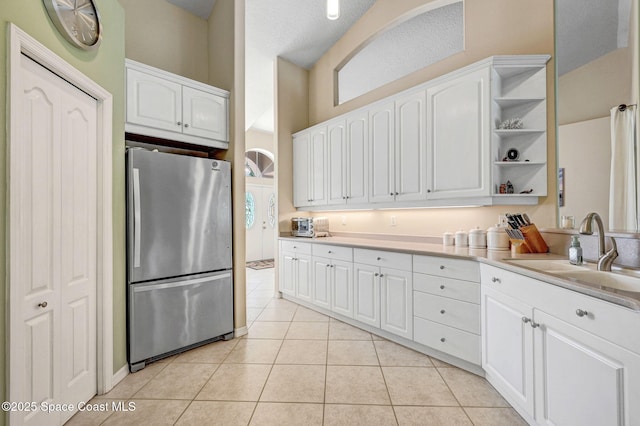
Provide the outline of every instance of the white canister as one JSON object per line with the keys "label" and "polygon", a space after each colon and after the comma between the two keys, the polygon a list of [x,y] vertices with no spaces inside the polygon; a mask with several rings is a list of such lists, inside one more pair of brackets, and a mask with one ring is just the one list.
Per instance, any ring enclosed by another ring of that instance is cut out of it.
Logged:
{"label": "white canister", "polygon": [[460,230],[455,233],[455,245],[458,247],[467,247],[468,245],[468,235],[465,231],[461,230]]}
{"label": "white canister", "polygon": [[478,228],[469,230],[469,248],[483,249],[487,247],[487,235],[485,231],[481,229]]}
{"label": "white canister", "polygon": [[487,244],[489,250],[509,250],[509,246],[510,240],[508,235],[505,231],[505,228],[498,225],[494,226],[496,227],[492,227],[487,230]]}
{"label": "white canister", "polygon": [[443,245],[448,246],[453,246],[454,244],[454,237],[453,233],[449,232],[444,232],[443,235]]}

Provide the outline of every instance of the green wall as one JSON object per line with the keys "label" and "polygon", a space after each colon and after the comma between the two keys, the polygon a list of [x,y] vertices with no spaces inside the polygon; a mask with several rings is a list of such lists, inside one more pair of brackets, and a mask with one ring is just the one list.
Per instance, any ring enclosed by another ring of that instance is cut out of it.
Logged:
{"label": "green wall", "polygon": [[[0,223],[6,223],[7,208],[6,195],[7,178],[6,173],[6,119],[7,83],[6,79],[7,53],[7,23],[12,22],[110,92],[113,96],[113,219],[114,279],[113,283],[114,307],[114,372],[126,364],[125,270],[125,226],[124,147],[124,96],[125,92],[124,61],[125,54],[124,21],[124,12],[118,1],[108,0],[95,0],[103,22],[103,39],[98,51],[86,52],[73,47],[60,36],[48,17],[42,1],[36,0],[1,0],[0,15],[0,85],[0,157],[0,187],[3,188],[0,198]],[[0,329],[4,335],[0,342],[0,401],[6,400],[7,375],[6,364],[7,347],[6,336],[6,275],[7,269],[6,230],[4,225],[0,225],[0,305],[3,313],[0,317]],[[7,419],[0,414],[0,425],[4,425]]]}

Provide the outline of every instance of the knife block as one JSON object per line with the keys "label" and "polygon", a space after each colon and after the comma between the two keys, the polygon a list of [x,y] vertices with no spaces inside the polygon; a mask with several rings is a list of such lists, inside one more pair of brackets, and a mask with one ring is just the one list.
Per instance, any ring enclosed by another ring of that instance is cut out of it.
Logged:
{"label": "knife block", "polygon": [[520,228],[523,234],[525,242],[523,245],[526,246],[531,253],[546,253],[549,249],[546,243],[537,228],[535,224],[531,224]]}

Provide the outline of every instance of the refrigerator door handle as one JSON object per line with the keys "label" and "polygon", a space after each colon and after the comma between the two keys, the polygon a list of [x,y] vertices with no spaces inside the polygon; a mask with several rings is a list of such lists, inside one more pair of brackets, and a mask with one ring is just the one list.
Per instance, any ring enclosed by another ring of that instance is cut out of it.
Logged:
{"label": "refrigerator door handle", "polygon": [[133,223],[134,233],[134,240],[133,245],[134,257],[133,264],[134,268],[139,268],[141,259],[141,250],[140,246],[141,238],[141,220],[140,197],[140,191],[139,168],[133,168],[133,199],[134,219]]}
{"label": "refrigerator door handle", "polygon": [[193,279],[177,283],[175,282],[159,284],[142,286],[138,285],[134,285],[133,288],[134,293],[144,292],[167,288],[175,288],[197,284],[203,282],[210,282],[218,280],[230,278],[231,274],[230,273],[226,273],[215,276],[210,276],[201,278]]}

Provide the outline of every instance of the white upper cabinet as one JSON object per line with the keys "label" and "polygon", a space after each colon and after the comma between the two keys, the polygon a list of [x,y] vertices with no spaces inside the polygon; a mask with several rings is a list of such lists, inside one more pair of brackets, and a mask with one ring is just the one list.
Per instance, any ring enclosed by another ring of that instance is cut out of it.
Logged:
{"label": "white upper cabinet", "polygon": [[313,163],[294,162],[294,176],[297,168],[313,166],[309,179],[313,181],[321,176],[320,169],[325,167],[324,186],[318,181],[311,186],[313,194],[307,204],[295,204],[310,210],[334,209],[402,208],[508,204],[512,205],[537,204],[539,197],[547,194],[546,107],[546,65],[550,55],[514,55],[491,57],[452,72],[298,133],[294,138],[303,133],[324,129],[326,145],[325,163],[318,157],[320,149],[315,151]]}
{"label": "white upper cabinet", "polygon": [[174,132],[181,131],[182,122],[182,85],[133,69],[127,69],[127,122]]}
{"label": "white upper cabinet", "polygon": [[418,91],[396,98],[395,105],[396,136],[395,141],[395,188],[394,193],[397,201],[420,201],[426,199],[426,193],[427,151],[425,141],[425,90]]}
{"label": "white upper cabinet", "polygon": [[327,133],[328,167],[327,181],[328,191],[328,204],[342,204],[346,203],[346,174],[347,166],[346,149],[345,120],[337,120],[339,121],[329,123]]}
{"label": "white upper cabinet", "polygon": [[327,204],[327,188],[325,176],[326,176],[327,152],[327,128],[325,126],[318,128],[314,128],[310,133],[310,177],[310,202],[312,206]]}
{"label": "white upper cabinet", "polygon": [[427,186],[430,199],[437,199],[484,196],[490,196],[490,149],[491,131],[488,124],[490,117],[490,69],[487,67],[428,88],[427,93],[427,151],[431,162],[428,171]]}
{"label": "white upper cabinet", "polygon": [[375,105],[369,111],[369,163],[370,167],[369,174],[369,201],[373,203],[394,201],[395,197],[395,111],[394,101]]}
{"label": "white upper cabinet", "polygon": [[127,108],[125,130],[130,133],[224,149],[228,148],[229,92],[130,60],[126,60],[127,97],[126,102]]}
{"label": "white upper cabinet", "polygon": [[321,126],[302,133],[297,134],[294,138],[293,143],[294,183],[293,181],[294,203],[295,207],[313,206],[326,205],[328,195],[326,175],[327,159],[327,126]]}
{"label": "white upper cabinet", "polygon": [[309,161],[310,155],[309,151],[310,145],[310,139],[309,132],[304,132],[296,135],[293,140],[293,203],[295,207],[309,206],[311,204],[310,189],[310,172]]}
{"label": "white upper cabinet", "polygon": [[228,140],[228,130],[227,119],[228,101],[226,98],[200,90],[184,86],[183,89],[183,122],[184,120],[183,133],[210,139],[223,140]]}

